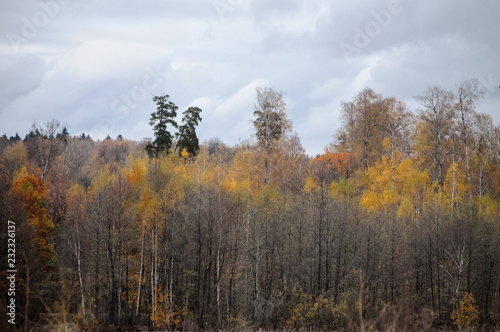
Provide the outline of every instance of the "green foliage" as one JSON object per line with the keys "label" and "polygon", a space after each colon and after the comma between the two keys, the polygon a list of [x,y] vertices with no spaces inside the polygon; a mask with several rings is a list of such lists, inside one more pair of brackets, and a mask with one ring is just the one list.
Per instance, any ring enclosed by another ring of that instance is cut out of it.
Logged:
{"label": "green foliage", "polygon": [[70,136],[70,134],[67,128],[68,127],[63,127],[63,128],[60,134],[59,132],[56,137],[59,139],[61,139],[66,145]]}
{"label": "green foliage", "polygon": [[202,111],[199,107],[190,107],[185,111],[183,113],[184,116],[182,120],[184,124],[179,127],[179,133],[177,134],[178,138],[177,147],[180,156],[184,149],[192,156],[196,155],[196,154],[199,149],[199,142],[198,138],[196,134],[196,128],[202,119],[200,115]]}
{"label": "green foliage", "polygon": [[330,195],[334,198],[340,199],[351,198],[355,197],[356,191],[355,185],[351,179],[340,178],[338,182],[333,181],[330,186]]}
{"label": "green foliage", "polygon": [[173,135],[167,128],[167,124],[178,129],[178,125],[175,120],[178,108],[173,102],[168,100],[170,96],[166,95],[161,96],[155,96],[153,99],[157,106],[157,111],[152,113],[151,114],[150,125],[153,126],[154,134],[155,138],[152,143],[151,143],[146,146],[146,150],[151,157],[157,157],[162,153],[168,153],[172,145]]}

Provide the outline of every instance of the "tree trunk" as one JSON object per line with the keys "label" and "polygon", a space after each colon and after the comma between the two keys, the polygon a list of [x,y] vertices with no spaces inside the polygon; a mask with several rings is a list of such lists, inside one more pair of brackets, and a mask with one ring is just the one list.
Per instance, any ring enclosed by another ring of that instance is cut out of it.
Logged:
{"label": "tree trunk", "polygon": [[[26,293],[25,298],[26,296],[25,313],[25,321],[24,328],[25,332],[28,332],[29,318],[29,309],[30,299],[29,295],[30,291],[30,271],[28,263],[26,263]],[[25,262],[28,262],[27,258]]]}
{"label": "tree trunk", "polygon": [[113,228],[110,222],[108,229],[108,242],[107,247],[108,255],[107,253],[109,266],[110,288],[111,294],[109,302],[110,306],[109,315],[109,319],[110,323],[114,324],[116,317],[116,297],[117,299],[116,291],[115,260],[115,256],[113,252]]}
{"label": "tree trunk", "polygon": [[78,245],[76,242],[74,236],[73,238],[74,244],[77,251],[76,252],[77,264],[79,281],[80,285],[81,299],[81,304],[82,312],[84,319],[86,318],[85,301],[84,290],[82,277],[81,266],[81,256],[80,241],[78,241]]}
{"label": "tree trunk", "polygon": [[141,290],[143,274],[144,258],[144,254],[145,234],[145,225],[143,225],[143,234],[141,244],[141,250],[140,267],[139,276],[138,291],[138,295],[136,305],[136,309],[135,314],[137,318],[139,316],[139,312],[141,297]]}

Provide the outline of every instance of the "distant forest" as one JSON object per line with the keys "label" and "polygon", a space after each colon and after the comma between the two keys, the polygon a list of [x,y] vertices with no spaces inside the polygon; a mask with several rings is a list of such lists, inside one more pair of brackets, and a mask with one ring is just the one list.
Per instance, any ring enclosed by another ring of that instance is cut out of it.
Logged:
{"label": "distant forest", "polygon": [[178,109],[168,96],[156,96],[151,104],[152,140],[134,142],[121,136],[97,141],[84,134],[73,135],[55,119],[43,124],[35,123],[25,138],[0,136],[0,207],[2,264],[0,282],[2,297],[0,331],[15,329],[7,321],[8,287],[8,220],[15,222],[16,329],[78,330],[103,331],[136,329],[147,330],[302,330],[347,331],[500,330],[500,126],[496,126],[489,115],[476,112],[482,97],[477,80],[466,80],[452,92],[435,85],[415,97],[421,108],[412,110],[396,98],[381,96],[368,87],[340,105],[342,127],[320,155],[307,157],[287,115],[284,94],[271,88],[257,88],[253,115],[254,137],[231,147],[215,137],[200,143],[195,130],[203,117],[203,111],[195,106],[183,112],[182,124],[175,123]]}

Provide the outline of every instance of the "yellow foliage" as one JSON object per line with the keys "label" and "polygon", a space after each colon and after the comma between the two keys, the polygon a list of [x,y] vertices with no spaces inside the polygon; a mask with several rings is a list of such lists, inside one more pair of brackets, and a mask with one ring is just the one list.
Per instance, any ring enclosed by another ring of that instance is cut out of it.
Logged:
{"label": "yellow foliage", "polygon": [[337,182],[333,181],[330,186],[329,194],[334,198],[341,199],[343,199],[347,197],[351,198],[355,197],[356,193],[356,189],[352,180],[350,179],[346,180],[342,178]]}
{"label": "yellow foliage", "polygon": [[137,205],[137,218],[142,221],[143,225],[147,226],[150,225],[158,225],[163,218],[163,214],[161,210],[160,201],[158,197],[150,189],[146,185],[143,189],[140,199]]}
{"label": "yellow foliage", "polygon": [[223,188],[227,191],[236,193],[241,189],[248,188],[248,186],[243,183],[241,185],[237,183],[234,179],[228,179],[225,181],[223,181]]}
{"label": "yellow foliage", "polygon": [[68,192],[68,210],[72,209],[72,213],[78,215],[84,212],[84,205],[83,203],[86,197],[86,192],[82,185],[76,184],[72,186]]}
{"label": "yellow foliage", "polygon": [[279,202],[281,199],[281,194],[279,188],[269,183],[265,185],[263,189],[260,193],[256,198],[257,203],[264,209],[268,211],[269,211],[278,206],[279,206]]}
{"label": "yellow foliage", "polygon": [[27,167],[25,166],[24,165],[21,169],[14,173],[13,182],[19,181],[20,180],[27,175],[28,175]]}
{"label": "yellow foliage", "polygon": [[202,171],[199,178],[200,182],[200,184],[205,185],[209,184],[212,181],[213,177],[212,172],[208,169]]}
{"label": "yellow foliage", "polygon": [[308,177],[306,180],[306,182],[304,188],[304,192],[309,194],[314,191],[319,190],[320,188],[311,177]]}
{"label": "yellow foliage", "polygon": [[28,163],[28,158],[26,148],[22,142],[18,142],[11,146],[7,147],[3,153],[4,159],[11,169],[9,170],[12,171],[15,178],[19,178],[22,177],[23,169],[26,170]]}
{"label": "yellow foliage", "polygon": [[393,173],[390,160],[387,157],[383,156],[381,161],[368,169],[367,176],[369,180],[367,180],[367,187],[361,199],[361,205],[367,210],[376,211],[394,203],[394,196],[392,192],[396,190],[395,186],[398,179]]}
{"label": "yellow foliage", "polygon": [[254,157],[253,152],[247,149],[242,149],[236,153],[231,166],[226,176],[222,180],[221,184],[223,189],[227,191],[232,192],[242,198],[249,195],[253,197],[256,195],[258,188],[256,187],[259,182],[256,178],[255,155]]}
{"label": "yellow foliage", "polygon": [[124,176],[127,181],[132,184],[133,188],[136,188],[140,182],[144,179],[147,172],[148,166],[148,161],[147,157],[139,158],[133,160],[130,154],[127,161],[128,166],[124,167]]}
{"label": "yellow foliage", "polygon": [[150,316],[151,320],[157,328],[172,328],[176,330],[181,328],[182,322],[187,313],[185,309],[180,308],[170,301],[170,293],[166,292],[160,287],[155,290],[156,296],[155,310],[150,310],[152,311]]}
{"label": "yellow foliage", "polygon": [[181,156],[184,160],[185,159],[189,158],[190,155],[186,148],[184,148],[181,152]]}
{"label": "yellow foliage", "polygon": [[176,204],[184,198],[184,187],[180,179],[174,176],[165,186],[162,193],[163,202],[164,206],[168,209],[172,209]]}
{"label": "yellow foliage", "polygon": [[428,133],[432,132],[432,128],[428,122],[419,122],[416,127],[417,133],[415,143],[415,147],[414,147],[418,157],[417,160],[421,163],[429,162],[428,161],[426,156],[432,151],[432,146],[431,137]]}
{"label": "yellow foliage", "polygon": [[401,158],[398,154],[394,161],[384,156],[380,162],[369,168],[364,180],[366,188],[361,198],[361,204],[367,211],[379,211],[393,206],[398,209],[398,217],[409,217],[414,218],[418,210],[422,208],[428,188],[430,187],[430,180],[427,173],[419,171],[411,159]]}
{"label": "yellow foliage", "polygon": [[341,301],[338,305],[335,305],[333,299],[321,295],[315,299],[310,295],[304,294],[300,294],[299,303],[296,305],[290,308],[290,312],[289,317],[286,323],[289,328],[300,330],[303,329],[321,329],[333,330],[340,327],[344,324],[345,317],[343,312],[346,305],[345,301]]}
{"label": "yellow foliage", "polygon": [[401,199],[398,211],[398,218],[407,217],[415,219],[419,213],[423,210],[426,198],[430,192],[431,193],[432,184],[429,176],[426,171],[421,171],[414,165],[413,161],[409,159],[404,159],[401,166],[396,168],[396,172],[403,178],[402,184],[399,195]]}
{"label": "yellow foliage", "polygon": [[391,151],[392,149],[392,142],[390,137],[387,137],[383,139],[382,144],[385,150],[387,151]]}
{"label": "yellow foliage", "polygon": [[192,180],[188,171],[187,166],[186,164],[181,162],[174,168],[175,174],[177,175],[176,177],[181,179],[186,182],[190,182]]}
{"label": "yellow foliage", "polygon": [[201,185],[207,185],[213,181],[220,173],[218,167],[215,167],[214,162],[210,156],[207,147],[201,146],[199,151],[192,165],[195,176],[196,182]]}
{"label": "yellow foliage", "polygon": [[85,189],[80,184],[76,184],[71,187],[70,193],[76,196],[80,196],[81,197],[85,196]]}
{"label": "yellow foliage", "polygon": [[97,193],[98,191],[103,189],[109,187],[109,186],[113,179],[113,177],[110,172],[109,168],[104,166],[101,169],[97,174],[93,180],[91,184],[89,192],[91,196]]}
{"label": "yellow foliage", "polygon": [[457,163],[453,163],[448,170],[446,176],[443,187],[444,205],[446,208],[451,209],[461,204],[464,200],[468,191],[468,187],[466,181],[466,176],[461,172],[459,167]]}
{"label": "yellow foliage", "polygon": [[370,191],[366,191],[363,195],[361,199],[361,203],[364,208],[369,211],[378,211],[381,207],[381,205],[377,193]]}
{"label": "yellow foliage", "polygon": [[499,202],[494,199],[491,195],[492,194],[486,193],[488,194],[478,197],[479,212],[480,216],[486,220],[493,220],[497,219],[500,215],[500,206]]}
{"label": "yellow foliage", "polygon": [[472,293],[465,293],[460,302],[458,309],[454,310],[451,317],[454,322],[460,329],[472,327],[476,325],[479,321],[479,311],[474,299]]}
{"label": "yellow foliage", "polygon": [[176,154],[168,154],[170,155],[162,154],[158,159],[154,160],[151,161],[152,165],[156,165],[155,164],[159,165],[160,170],[162,174],[167,174],[175,169],[178,158]]}

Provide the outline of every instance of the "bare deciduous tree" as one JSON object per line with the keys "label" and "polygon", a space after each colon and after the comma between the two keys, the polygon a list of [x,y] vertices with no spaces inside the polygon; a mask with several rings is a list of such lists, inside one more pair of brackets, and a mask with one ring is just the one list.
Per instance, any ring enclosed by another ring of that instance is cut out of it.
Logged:
{"label": "bare deciduous tree", "polygon": [[421,95],[416,98],[418,103],[425,108],[420,115],[421,119],[428,125],[429,132],[422,132],[422,135],[428,135],[428,148],[432,161],[432,168],[433,180],[437,180],[443,186],[445,165],[445,157],[450,153],[449,140],[451,137],[455,112],[454,104],[455,100],[453,93],[438,86],[435,86],[428,89]]}
{"label": "bare deciduous tree", "polygon": [[270,180],[269,159],[270,152],[272,154],[273,145],[283,137],[291,128],[291,124],[286,115],[286,105],[283,93],[276,91],[268,87],[263,88],[257,88],[257,104],[255,107],[254,115],[256,119],[253,123],[256,130],[256,134],[259,144],[264,152],[264,170],[265,174],[264,181],[266,183]]}

